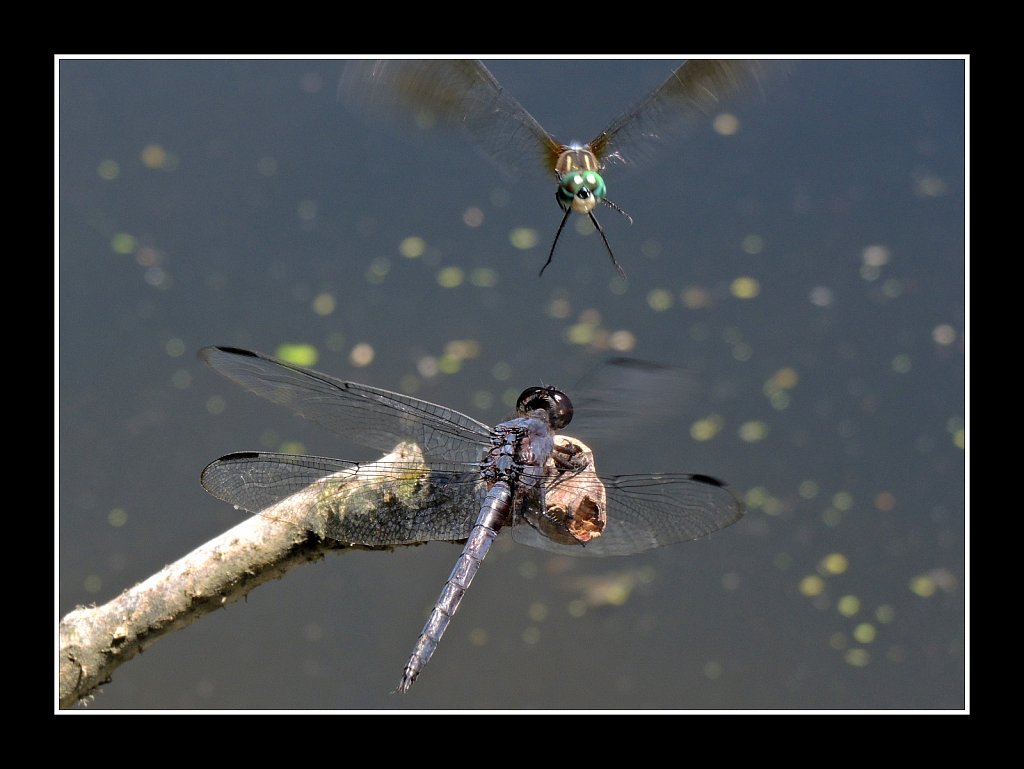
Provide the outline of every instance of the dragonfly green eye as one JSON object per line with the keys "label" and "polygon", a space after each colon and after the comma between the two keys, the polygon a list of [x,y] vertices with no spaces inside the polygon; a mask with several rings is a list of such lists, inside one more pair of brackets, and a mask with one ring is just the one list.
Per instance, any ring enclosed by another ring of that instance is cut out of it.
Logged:
{"label": "dragonfly green eye", "polygon": [[606,187],[601,175],[594,171],[573,171],[560,176],[558,195],[564,209],[572,208],[576,213],[585,214],[591,212],[604,197],[606,192]]}

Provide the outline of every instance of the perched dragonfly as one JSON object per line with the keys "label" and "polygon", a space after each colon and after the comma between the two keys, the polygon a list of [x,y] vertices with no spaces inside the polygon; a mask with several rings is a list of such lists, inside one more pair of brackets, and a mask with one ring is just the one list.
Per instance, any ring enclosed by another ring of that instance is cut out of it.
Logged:
{"label": "perched dragonfly", "polygon": [[571,212],[588,215],[600,235],[617,272],[626,277],[594,212],[600,202],[624,215],[632,224],[632,218],[606,197],[606,186],[602,173],[607,162],[631,162],[649,150],[654,143],[712,108],[724,96],[760,76],[764,62],[730,59],[690,59],[679,65],[660,86],[643,98],[586,144],[565,144],[554,138],[518,101],[508,94],[482,62],[475,60],[360,60],[347,63],[339,87],[339,96],[351,106],[363,109],[404,113],[414,119],[465,128],[485,152],[508,171],[530,168],[554,175],[557,181],[556,200],[564,212],[541,275],[552,260],[558,240]]}
{"label": "perched dragonfly", "polygon": [[[450,408],[370,386],[343,381],[251,351],[225,347],[207,347],[199,356],[220,374],[320,425],[372,448],[390,452],[399,444],[414,443],[420,456],[406,461],[360,463],[322,457],[256,452],[231,453],[213,462],[202,471],[201,483],[210,494],[252,513],[260,513],[297,493],[314,488],[308,519],[292,521],[327,539],[367,546],[392,546],[437,540],[466,542],[407,663],[398,690],[407,691],[427,663],[498,532],[507,526],[516,540],[548,551],[577,556],[624,555],[678,542],[697,539],[736,522],[743,514],[743,504],[722,482],[706,475],[673,473],[608,476],[596,474],[592,452],[582,443],[559,433],[573,418],[573,405],[564,393],[550,386],[529,387],[518,398],[516,416],[492,428]],[[369,504],[361,507],[350,499],[349,490],[370,488]],[[614,363],[626,378],[644,363],[620,360]]]}

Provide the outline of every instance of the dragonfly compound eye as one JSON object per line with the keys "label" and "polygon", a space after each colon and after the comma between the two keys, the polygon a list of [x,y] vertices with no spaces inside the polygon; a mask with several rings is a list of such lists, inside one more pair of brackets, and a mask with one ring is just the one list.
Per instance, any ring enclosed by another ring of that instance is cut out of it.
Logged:
{"label": "dragonfly compound eye", "polygon": [[566,205],[571,207],[575,212],[583,214],[591,212],[605,195],[606,187],[601,175],[593,171],[574,171],[563,175],[560,179],[559,195]]}
{"label": "dragonfly compound eye", "polygon": [[520,415],[525,415],[532,411],[542,410],[547,413],[548,421],[552,429],[560,430],[570,423],[573,413],[573,408],[568,396],[553,387],[532,387],[523,391],[517,402],[516,410]]}

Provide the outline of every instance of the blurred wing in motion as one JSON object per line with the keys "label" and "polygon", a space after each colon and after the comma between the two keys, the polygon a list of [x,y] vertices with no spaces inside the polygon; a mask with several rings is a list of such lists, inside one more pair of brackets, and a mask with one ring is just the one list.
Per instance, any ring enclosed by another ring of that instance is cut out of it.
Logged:
{"label": "blurred wing in motion", "polygon": [[541,171],[550,177],[563,146],[553,139],[523,106],[505,91],[487,68],[478,60],[355,60],[347,63],[339,84],[339,98],[351,108],[370,113],[395,115],[421,126],[438,125],[463,129],[473,142],[507,174],[512,176],[521,171]]}
{"label": "blurred wing in motion", "polygon": [[760,81],[766,72],[766,63],[758,60],[724,59],[690,59],[678,66],[664,83],[617,118],[588,145],[599,160],[638,163],[649,161],[660,140],[684,133],[712,113],[722,99]]}

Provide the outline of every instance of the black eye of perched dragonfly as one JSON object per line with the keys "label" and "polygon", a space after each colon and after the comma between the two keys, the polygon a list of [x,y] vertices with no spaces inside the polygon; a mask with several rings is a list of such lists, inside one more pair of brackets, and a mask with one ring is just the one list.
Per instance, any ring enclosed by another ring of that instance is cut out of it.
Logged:
{"label": "black eye of perched dragonfly", "polygon": [[414,119],[426,115],[438,123],[465,129],[476,143],[499,164],[512,169],[533,169],[554,175],[557,185],[556,200],[564,212],[541,275],[551,262],[557,243],[571,211],[588,216],[599,233],[616,270],[626,277],[594,212],[599,202],[617,211],[632,222],[632,218],[606,197],[607,189],[602,173],[607,162],[626,162],[695,117],[707,113],[722,97],[762,77],[765,62],[734,59],[690,59],[677,66],[662,84],[629,108],[585,145],[565,144],[552,137],[518,101],[508,94],[482,62],[475,60],[361,60],[348,63],[339,86],[339,96],[352,107],[369,111],[397,112]]}
{"label": "black eye of perched dragonfly", "polygon": [[550,427],[555,430],[561,430],[570,423],[573,413],[572,403],[564,393],[552,387],[533,387],[525,389],[517,401],[516,412],[523,416],[534,410],[542,410],[546,413]]}
{"label": "black eye of perched dragonfly", "polygon": [[[209,494],[250,512],[260,513],[298,492],[314,489],[308,521],[299,524],[323,537],[345,543],[378,546],[461,540],[467,541],[404,670],[399,690],[407,691],[427,663],[500,528],[509,527],[515,540],[549,551],[576,556],[624,555],[705,536],[739,520],[744,505],[722,482],[705,475],[671,473],[620,475],[597,474],[589,448],[555,432],[569,423],[573,411],[567,395],[552,387],[530,387],[519,398],[520,415],[490,427],[450,408],[362,384],[343,381],[251,351],[225,347],[207,347],[199,355],[213,369],[255,393],[333,431],[373,448],[389,452],[404,441],[414,443],[422,454],[422,462],[361,463],[328,458],[252,451],[229,454],[206,466],[200,480]],[[380,490],[367,510],[346,508],[347,493],[357,482],[361,489]],[[625,377],[643,375],[642,369],[620,359],[609,364]],[[394,505],[403,488],[418,489],[417,506]]]}

